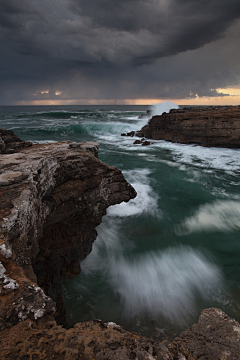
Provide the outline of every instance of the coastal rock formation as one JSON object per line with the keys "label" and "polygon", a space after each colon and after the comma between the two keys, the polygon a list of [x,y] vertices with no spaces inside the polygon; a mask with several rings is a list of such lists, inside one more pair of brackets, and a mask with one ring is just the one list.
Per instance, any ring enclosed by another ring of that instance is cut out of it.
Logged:
{"label": "coastal rock formation", "polygon": [[[136,196],[136,192],[125,180],[120,170],[101,162],[98,158],[98,144],[93,142],[82,143],[60,142],[52,144],[13,146],[10,152],[0,155],[0,341],[0,358],[18,360],[80,359],[89,360],[126,360],[130,359],[147,360],[236,360],[240,358],[240,326],[238,322],[230,318],[220,310],[215,308],[203,310],[198,323],[182,333],[172,342],[168,341],[158,342],[127,331],[113,323],[103,323],[100,319],[77,324],[71,329],[63,328],[60,324],[66,325],[65,310],[62,299],[61,276],[74,276],[80,272],[79,260],[84,259],[91,250],[92,243],[96,237],[95,227],[99,224],[108,206],[124,201],[128,201]],[[7,149],[3,139],[3,149]]]}
{"label": "coastal rock formation", "polygon": [[0,155],[0,259],[1,263],[0,272],[0,328],[15,325],[19,320],[29,318],[35,320],[45,314],[55,314],[58,323],[66,325],[66,314],[62,297],[61,276],[74,276],[80,272],[79,260],[84,259],[89,253],[97,234],[95,228],[100,224],[107,207],[135,197],[136,193],[132,186],[126,182],[120,170],[116,168],[103,163],[97,158],[98,150],[98,144],[93,142],[81,143],[60,142],[53,144],[37,144],[30,147],[22,148],[11,154]]}
{"label": "coastal rock formation", "polygon": [[210,359],[215,360],[236,360],[240,359],[240,324],[233,319],[228,317],[224,312],[216,308],[203,310],[199,319],[198,324],[194,324],[191,328],[181,333],[182,334],[173,341],[173,346],[176,350],[174,351],[181,353],[186,359],[191,360],[199,359],[204,360]]}
{"label": "coastal rock formation", "polygon": [[23,140],[22,140],[17,136],[10,130],[0,129],[0,153],[5,154],[9,154],[20,151],[23,148],[32,146],[32,144],[31,142],[27,142]]}
{"label": "coastal rock formation", "polygon": [[149,138],[149,139],[170,141],[178,143],[195,144],[211,147],[212,146],[216,147],[239,148],[240,146],[240,107],[237,106],[233,107],[218,107],[211,106],[207,107],[193,107],[181,109],[173,109],[168,113],[164,113],[160,116],[153,116],[149,121],[140,131],[135,133],[135,136]]}
{"label": "coastal rock formation", "polygon": [[185,331],[177,338],[172,343],[168,341],[158,342],[126,331],[119,326],[113,323],[104,323],[99,320],[95,320],[82,323],[77,323],[74,327],[67,330],[58,325],[53,321],[49,320],[34,322],[28,320],[21,322],[9,329],[7,328],[0,333],[0,349],[1,359],[16,359],[43,360],[53,359],[76,360],[80,359],[91,360],[128,360],[132,359],[147,360],[240,360],[240,324],[233,319],[230,318],[220,310],[215,308],[202,311],[198,324],[194,324],[191,328]]}

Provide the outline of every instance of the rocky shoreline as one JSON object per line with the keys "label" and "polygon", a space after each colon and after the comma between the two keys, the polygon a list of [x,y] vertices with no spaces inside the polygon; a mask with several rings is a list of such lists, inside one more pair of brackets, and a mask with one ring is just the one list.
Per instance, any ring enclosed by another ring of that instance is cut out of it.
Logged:
{"label": "rocky shoreline", "polygon": [[[240,148],[240,106],[207,106],[205,107],[186,107],[182,109],[173,109],[159,116],[153,116],[143,128],[134,134],[134,136],[149,139],[170,141],[174,143],[193,144],[209,147]],[[129,132],[128,136],[132,136]]]}
{"label": "rocky shoreline", "polygon": [[7,359],[95,359],[180,359],[240,359],[240,325],[221,311],[214,308],[203,311],[198,323],[184,332],[172,342],[167,341],[159,342],[126,331],[114,323],[104,323],[98,320],[75,324],[73,328],[67,329],[66,312],[62,297],[61,278],[75,276],[81,271],[79,262],[89,254],[97,234],[95,228],[100,224],[108,206],[132,199],[136,196],[135,190],[125,180],[120,170],[98,160],[98,144],[93,142],[83,143],[75,143],[67,141],[50,144],[33,144],[20,140],[11,131],[0,130],[0,289],[0,359]]}

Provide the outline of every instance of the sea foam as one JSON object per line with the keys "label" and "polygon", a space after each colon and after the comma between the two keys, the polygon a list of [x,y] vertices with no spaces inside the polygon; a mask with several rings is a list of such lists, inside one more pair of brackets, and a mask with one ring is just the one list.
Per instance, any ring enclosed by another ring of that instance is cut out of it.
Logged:
{"label": "sea foam", "polygon": [[125,217],[143,214],[148,214],[153,216],[160,217],[161,215],[161,211],[158,207],[158,196],[152,189],[149,183],[149,177],[150,171],[147,169],[133,169],[135,170],[123,171],[123,173],[127,181],[130,182],[137,192],[137,197],[131,200],[127,203],[123,202],[117,205],[111,206],[108,208],[107,212],[109,216]]}
{"label": "sea foam", "polygon": [[123,315],[128,319],[146,316],[150,319],[164,318],[180,325],[188,321],[191,316],[196,315],[198,299],[210,300],[220,294],[223,288],[223,282],[221,272],[217,266],[198,250],[188,246],[173,246],[163,250],[148,251],[143,254],[135,253],[135,245],[123,235],[122,230],[126,216],[138,216],[142,213],[155,216],[158,210],[157,203],[157,197],[151,188],[148,169],[136,169],[124,172],[126,177],[140,193],[137,198],[126,204],[114,205],[108,209],[108,215],[104,217],[101,225],[97,228],[98,236],[93,245],[93,250],[85,260],[81,263],[82,273],[86,275],[101,274],[120,300]]}
{"label": "sea foam", "polygon": [[163,112],[167,112],[167,113],[172,109],[178,109],[179,107],[176,103],[169,101],[164,101],[164,102],[156,104],[151,106],[151,116],[160,115],[162,115]]}
{"label": "sea foam", "polygon": [[199,207],[199,208],[194,215],[185,219],[182,224],[175,227],[175,230],[178,235],[186,235],[195,232],[207,231],[210,232],[218,231],[227,232],[232,232],[240,229],[240,201],[217,200],[211,204],[205,204]]}

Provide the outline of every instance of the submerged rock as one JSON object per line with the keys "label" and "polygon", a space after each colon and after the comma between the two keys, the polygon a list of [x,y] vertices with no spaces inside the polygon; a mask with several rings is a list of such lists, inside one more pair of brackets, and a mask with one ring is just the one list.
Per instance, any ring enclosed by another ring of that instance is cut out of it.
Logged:
{"label": "submerged rock", "polygon": [[133,137],[135,135],[135,131],[133,131],[126,133],[122,133],[121,136],[129,136]]}
{"label": "submerged rock", "polygon": [[143,141],[141,145],[143,146],[147,146],[151,144],[149,141]]}
{"label": "submerged rock", "polygon": [[205,146],[210,146],[232,148],[240,148],[240,109],[238,106],[228,107],[218,107],[210,106],[208,107],[193,107],[181,109],[172,109],[169,113],[165,113],[160,116],[153,116],[148,123],[138,132],[136,132],[136,136],[143,136],[150,139],[171,141],[176,143],[195,144]]}
{"label": "submerged rock", "polygon": [[133,144],[142,144],[142,141],[140,140],[135,140]]}

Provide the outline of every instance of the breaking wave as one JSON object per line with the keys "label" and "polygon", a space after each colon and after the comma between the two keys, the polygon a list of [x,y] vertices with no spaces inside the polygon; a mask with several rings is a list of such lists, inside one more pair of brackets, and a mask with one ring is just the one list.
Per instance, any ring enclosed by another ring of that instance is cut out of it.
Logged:
{"label": "breaking wave", "polygon": [[129,319],[144,315],[156,319],[162,317],[180,325],[185,323],[189,318],[195,314],[197,305],[198,299],[209,300],[221,294],[223,287],[222,275],[218,267],[207,259],[200,251],[195,250],[188,246],[171,247],[162,251],[150,252],[143,254],[135,254],[130,257],[125,255],[125,250],[133,247],[133,244],[121,234],[121,222],[116,221],[106,216],[101,224],[98,228],[98,237],[94,244],[92,253],[82,262],[81,266],[83,274],[89,274],[93,272],[102,273],[107,281],[111,286],[116,295],[119,296],[124,315]]}
{"label": "breaking wave", "polygon": [[137,192],[137,197],[131,200],[127,203],[123,202],[117,205],[111,206],[108,208],[107,212],[109,216],[126,217],[135,215],[146,214],[159,217],[161,216],[161,212],[158,208],[158,197],[156,193],[152,189],[149,183],[149,177],[150,171],[147,169],[133,169],[135,170],[123,171],[123,173],[128,182],[134,187]]}
{"label": "breaking wave", "polygon": [[202,205],[194,215],[184,220],[181,225],[176,226],[175,230],[178,235],[184,235],[189,234],[195,232],[206,231],[215,232],[213,231],[232,232],[240,229],[240,201],[216,201],[215,203]]}
{"label": "breaking wave", "polygon": [[98,236],[94,243],[92,252],[81,264],[83,274],[88,275],[93,273],[102,274],[120,301],[124,316],[129,319],[144,316],[155,319],[162,317],[175,323],[182,324],[195,314],[199,298],[203,300],[211,299],[222,291],[223,286],[222,276],[218,267],[199,251],[188,246],[180,246],[170,247],[164,250],[149,251],[142,254],[134,253],[134,244],[123,235],[122,230],[126,216],[138,216],[144,213],[156,217],[156,211],[160,214],[156,195],[151,188],[149,179],[150,171],[146,169],[135,169],[124,173],[129,182],[139,191],[138,197],[126,203],[112,206],[108,209],[108,215],[104,217],[101,225],[97,228]]}
{"label": "breaking wave", "polygon": [[167,112],[167,113],[172,109],[178,109],[179,107],[176,103],[169,101],[164,101],[164,102],[156,104],[151,106],[151,114],[152,116],[157,115],[162,115],[163,112]]}

